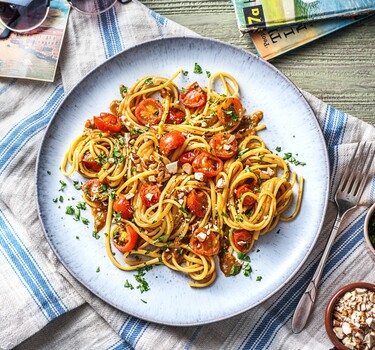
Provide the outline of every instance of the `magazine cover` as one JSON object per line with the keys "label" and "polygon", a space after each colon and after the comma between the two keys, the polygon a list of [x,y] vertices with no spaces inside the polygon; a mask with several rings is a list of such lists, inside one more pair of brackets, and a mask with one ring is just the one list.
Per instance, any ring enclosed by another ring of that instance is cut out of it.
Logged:
{"label": "magazine cover", "polygon": [[251,32],[250,37],[254,45],[259,56],[267,60],[274,58],[322,37],[371,16],[364,16],[366,17],[348,18],[340,18],[302,24],[286,27],[271,29],[263,29]]}
{"label": "magazine cover", "polygon": [[276,0],[232,0],[235,9],[239,30],[243,33],[260,28],[267,28],[267,29],[295,24],[311,22],[334,17],[351,16],[368,13],[375,10],[375,0]]}
{"label": "magazine cover", "polygon": [[[12,32],[4,39],[0,39],[0,77],[22,78],[52,82],[54,79],[59,55],[66,27],[70,6],[66,0],[53,0],[51,5],[47,19],[38,28],[26,33],[16,33]],[[0,23],[0,32],[6,35],[8,31]]]}

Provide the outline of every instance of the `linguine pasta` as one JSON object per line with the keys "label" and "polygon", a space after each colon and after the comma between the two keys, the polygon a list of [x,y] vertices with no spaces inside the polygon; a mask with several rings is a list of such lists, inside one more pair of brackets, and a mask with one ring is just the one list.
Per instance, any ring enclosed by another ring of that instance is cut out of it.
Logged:
{"label": "linguine pasta", "polygon": [[[239,87],[235,79],[227,73],[221,72],[211,75],[205,88],[195,83],[180,91],[173,80],[184,71],[180,70],[170,78],[147,76],[140,79],[130,88],[120,87],[122,99],[111,101],[109,113],[104,113],[87,121],[81,135],[72,143],[63,160],[61,168],[63,174],[69,176],[76,172],[87,179],[82,188],[84,199],[91,208],[97,232],[104,228],[106,233],[105,246],[109,259],[121,270],[135,270],[145,266],[162,264],[174,270],[188,274],[192,278],[191,287],[206,287],[214,282],[218,269],[217,264],[226,276],[235,275],[241,270],[241,264],[232,253],[248,253],[259,238],[274,229],[279,221],[290,221],[298,214],[302,197],[303,177],[299,177],[297,198],[293,201],[293,188],[297,183],[297,175],[289,171],[288,163],[278,155],[271,152],[257,132],[265,128],[261,122],[263,114],[260,110],[247,115],[239,98]],[[295,206],[291,215],[283,215],[293,202]],[[120,260],[112,253],[119,250],[122,254]],[[216,88],[219,84],[224,93],[219,93]]]}

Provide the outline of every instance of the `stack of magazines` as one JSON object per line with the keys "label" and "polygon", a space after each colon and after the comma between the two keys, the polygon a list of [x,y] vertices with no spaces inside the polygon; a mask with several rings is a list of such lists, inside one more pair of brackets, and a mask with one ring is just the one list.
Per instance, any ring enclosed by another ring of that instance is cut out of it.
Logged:
{"label": "stack of magazines", "polygon": [[240,33],[249,33],[259,56],[267,60],[271,59],[310,42],[375,14],[375,0],[232,0],[235,10]]}

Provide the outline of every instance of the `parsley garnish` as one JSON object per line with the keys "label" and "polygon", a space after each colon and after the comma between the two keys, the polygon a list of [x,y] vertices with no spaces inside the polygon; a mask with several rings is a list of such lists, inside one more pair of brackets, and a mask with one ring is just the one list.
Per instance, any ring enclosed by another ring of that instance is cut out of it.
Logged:
{"label": "parsley garnish", "polygon": [[246,148],[244,149],[239,152],[238,151],[237,157],[238,159],[242,159],[240,158],[251,149],[248,148]]}
{"label": "parsley garnish", "polygon": [[140,269],[138,269],[138,272],[134,277],[139,284],[136,288],[140,290],[141,294],[142,293],[151,289],[150,288],[148,282],[144,279],[145,271],[147,271],[151,268],[153,268],[150,266],[145,266],[144,268]]}
{"label": "parsley garnish", "polygon": [[100,266],[98,266],[96,270],[97,273],[100,272]]}
{"label": "parsley garnish", "polygon": [[182,74],[185,76],[187,76],[189,72],[187,71],[182,71]]}
{"label": "parsley garnish", "polygon": [[133,286],[127,279],[124,284],[124,287],[127,288],[131,289],[132,290],[135,288]]}
{"label": "parsley garnish", "polygon": [[82,183],[79,183],[79,181],[73,181],[73,185],[76,190],[81,190],[82,188]]}
{"label": "parsley garnish", "polygon": [[149,78],[145,80],[144,83],[146,86],[150,86],[154,85],[154,83],[152,79],[153,78]]}
{"label": "parsley garnish", "polygon": [[257,276],[256,279],[256,281],[261,281],[262,280],[262,276]]}
{"label": "parsley garnish", "polygon": [[78,202],[77,207],[79,209],[86,210],[86,203],[84,202]]}
{"label": "parsley garnish", "polygon": [[88,225],[89,221],[87,218],[83,218],[83,216],[81,219],[83,224]]}
{"label": "parsley garnish", "polygon": [[241,268],[241,267],[242,266],[238,265],[232,264],[234,265],[231,265],[230,273],[228,274],[235,276],[233,275],[237,275],[240,272]]}
{"label": "parsley garnish", "polygon": [[211,76],[211,72],[207,71],[206,70],[206,74],[209,79]]}
{"label": "parsley garnish", "polygon": [[203,71],[202,70],[201,66],[197,63],[195,63],[194,68],[194,73],[197,74],[202,74]]}
{"label": "parsley garnish", "polygon": [[73,215],[75,212],[74,208],[71,206],[67,206],[66,209],[65,213],[69,215]]}
{"label": "parsley garnish", "polygon": [[275,150],[278,152],[281,152],[281,147],[279,146],[277,146]]}
{"label": "parsley garnish", "polygon": [[59,190],[59,191],[63,191],[67,184],[62,180],[59,180],[59,181],[61,185],[61,186]]}
{"label": "parsley garnish", "polygon": [[94,230],[92,233],[92,237],[93,237],[98,240],[99,238],[100,240],[100,237],[96,231]]}
{"label": "parsley garnish", "polygon": [[154,242],[154,244],[162,241],[168,237],[168,234],[167,236],[166,234],[161,236],[155,240],[154,240],[153,244]]}
{"label": "parsley garnish", "polygon": [[120,92],[121,96],[122,94],[127,92],[128,91],[128,87],[127,87],[123,85],[121,85],[120,88]]}
{"label": "parsley garnish", "polygon": [[288,153],[284,153],[284,155],[283,159],[286,160],[291,163],[297,166],[299,165],[304,166],[307,164],[304,162],[302,162],[296,159],[291,152],[286,152]]}
{"label": "parsley garnish", "polygon": [[47,170],[47,174],[50,175],[51,175],[51,171],[49,170]]}

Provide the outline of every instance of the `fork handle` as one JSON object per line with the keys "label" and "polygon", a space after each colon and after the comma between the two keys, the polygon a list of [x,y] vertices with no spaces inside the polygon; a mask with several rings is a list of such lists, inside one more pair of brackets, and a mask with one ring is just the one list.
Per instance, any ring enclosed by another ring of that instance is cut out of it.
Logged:
{"label": "fork handle", "polygon": [[316,298],[318,290],[319,284],[325,264],[330,252],[332,246],[335,240],[342,218],[339,212],[336,217],[335,223],[330,233],[329,237],[319,263],[315,272],[306,290],[300,300],[295,310],[292,321],[292,329],[293,333],[300,333],[304,328],[307,322],[313,308]]}

